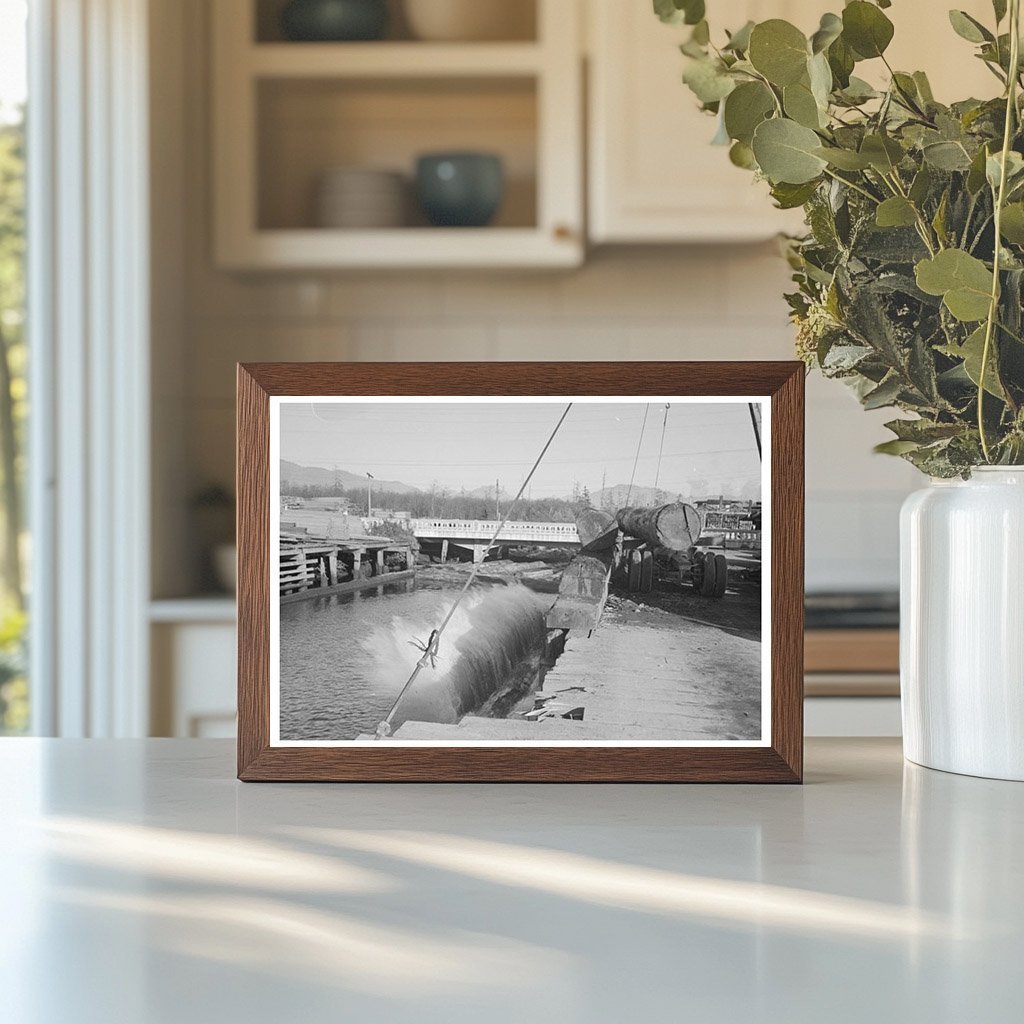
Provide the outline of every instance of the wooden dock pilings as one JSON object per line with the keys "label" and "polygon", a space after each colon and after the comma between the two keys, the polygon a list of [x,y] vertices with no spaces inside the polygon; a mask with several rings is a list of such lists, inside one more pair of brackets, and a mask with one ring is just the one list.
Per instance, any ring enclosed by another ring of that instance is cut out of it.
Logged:
{"label": "wooden dock pilings", "polygon": [[367,581],[379,582],[380,578],[399,573],[406,576],[413,570],[414,558],[411,546],[384,538],[362,538],[345,541],[315,539],[282,534],[280,542],[279,591],[281,597],[315,596],[327,590]]}

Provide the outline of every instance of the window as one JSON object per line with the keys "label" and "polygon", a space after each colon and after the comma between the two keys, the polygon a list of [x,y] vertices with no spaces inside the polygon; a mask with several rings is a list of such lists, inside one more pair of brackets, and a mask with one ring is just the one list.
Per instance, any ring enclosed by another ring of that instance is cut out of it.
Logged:
{"label": "window", "polygon": [[0,0],[0,735],[25,732],[29,724],[29,700],[26,667],[26,561],[28,549],[25,521],[25,431],[27,409],[25,321],[25,208],[26,0]]}

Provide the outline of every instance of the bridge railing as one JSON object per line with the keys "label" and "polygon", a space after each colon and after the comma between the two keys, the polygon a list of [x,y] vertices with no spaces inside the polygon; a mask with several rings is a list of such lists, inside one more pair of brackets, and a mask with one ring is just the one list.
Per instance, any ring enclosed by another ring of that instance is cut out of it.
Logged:
{"label": "bridge railing", "polygon": [[[437,538],[489,540],[493,534],[497,524],[493,521],[471,521],[438,518],[413,520],[412,527],[414,535],[421,538]],[[579,543],[579,537],[575,524],[563,523],[509,522],[503,528],[497,540],[504,541]]]}

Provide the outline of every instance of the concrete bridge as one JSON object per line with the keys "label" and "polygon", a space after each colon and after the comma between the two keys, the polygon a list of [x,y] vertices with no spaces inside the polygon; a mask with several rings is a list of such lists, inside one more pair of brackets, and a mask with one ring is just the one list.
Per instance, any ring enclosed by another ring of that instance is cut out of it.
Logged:
{"label": "concrete bridge", "polygon": [[[442,560],[446,560],[452,548],[460,549],[456,553],[471,553],[474,562],[483,561],[490,541],[498,524],[494,521],[470,521],[438,517],[412,520],[412,531],[420,543],[421,549],[433,553],[432,549],[439,548]],[[503,528],[492,549],[500,557],[505,548],[520,546],[578,547],[580,542],[575,523],[508,522]]]}

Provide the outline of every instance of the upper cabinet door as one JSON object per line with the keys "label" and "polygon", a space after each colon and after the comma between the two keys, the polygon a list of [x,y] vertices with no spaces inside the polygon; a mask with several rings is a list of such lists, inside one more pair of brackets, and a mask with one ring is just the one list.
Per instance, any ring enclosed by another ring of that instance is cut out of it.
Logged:
{"label": "upper cabinet door", "polygon": [[[699,111],[696,100],[680,80],[685,61],[678,49],[689,33],[688,26],[666,26],[655,17],[650,0],[588,0],[590,29],[589,226],[592,242],[705,242],[761,239],[800,227],[800,216],[775,210],[765,184],[754,182],[750,173],[730,164],[727,147],[710,145],[716,130],[715,119]],[[822,1],[738,0],[715,4],[708,4],[713,34],[740,27],[748,20],[778,16],[793,19],[805,29],[817,24],[817,14],[801,18],[796,8],[824,9]]]}
{"label": "upper cabinet door", "polygon": [[[802,230],[800,211],[776,211],[763,184],[730,163],[726,148],[710,145],[716,126],[714,119],[703,114],[681,79],[684,62],[678,48],[690,30],[685,26],[663,26],[653,13],[651,0],[587,0],[590,31],[589,228],[592,242],[706,242],[768,238],[778,232]],[[996,94],[999,85],[974,57],[972,45],[953,34],[945,5],[928,0],[898,0],[886,12],[896,25],[896,35],[888,55],[895,68],[928,71],[936,97],[943,101]],[[827,9],[840,13],[845,0],[708,0],[708,15],[714,39],[750,20],[785,17],[810,35]],[[968,0],[956,4],[989,25],[993,20],[990,0]],[[876,83],[888,77],[880,61],[861,63],[858,74]]]}

